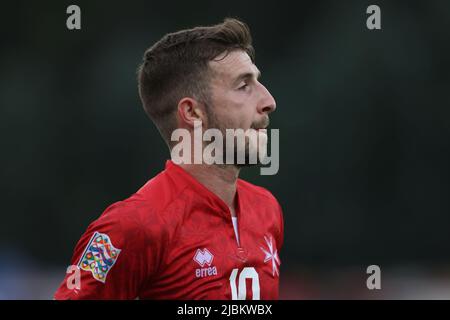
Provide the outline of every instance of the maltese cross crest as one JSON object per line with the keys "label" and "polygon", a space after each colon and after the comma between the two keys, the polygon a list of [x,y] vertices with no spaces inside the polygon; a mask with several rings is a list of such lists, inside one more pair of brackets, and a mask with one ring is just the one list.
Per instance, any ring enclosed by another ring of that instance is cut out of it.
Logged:
{"label": "maltese cross crest", "polygon": [[265,253],[264,263],[270,262],[272,266],[272,274],[274,278],[276,274],[278,276],[279,276],[279,272],[278,268],[280,264],[280,260],[278,256],[277,250],[274,244],[273,238],[271,237],[264,236],[265,241],[268,248],[262,247],[259,248],[263,251],[264,255]]}

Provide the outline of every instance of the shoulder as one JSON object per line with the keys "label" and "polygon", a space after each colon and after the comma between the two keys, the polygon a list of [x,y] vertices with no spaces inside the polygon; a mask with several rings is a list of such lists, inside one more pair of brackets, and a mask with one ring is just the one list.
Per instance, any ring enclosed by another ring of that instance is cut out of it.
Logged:
{"label": "shoulder", "polygon": [[171,175],[165,170],[151,179],[146,183],[133,195],[124,201],[131,207],[137,206],[151,212],[157,212],[162,213],[175,202],[182,200],[187,188],[186,184],[175,181]]}
{"label": "shoulder", "polygon": [[161,240],[161,237],[167,237],[168,229],[173,223],[175,213],[179,211],[173,208],[182,207],[183,198],[182,195],[184,190],[176,186],[172,180],[162,172],[151,179],[135,193],[123,200],[114,203],[107,207],[99,217],[90,225],[88,229],[102,229],[110,230],[114,233],[125,236],[128,235],[135,238],[140,235],[147,239]]}
{"label": "shoulder", "polygon": [[85,234],[88,235],[99,233],[108,236],[114,244],[120,247],[128,247],[134,250],[140,250],[146,243],[151,242],[159,243],[163,242],[166,237],[166,233],[165,222],[155,207],[146,201],[129,198],[125,200],[114,203],[107,207],[98,218],[91,223],[88,227]]}
{"label": "shoulder", "polygon": [[258,219],[264,221],[271,226],[271,232],[274,236],[276,240],[278,250],[280,250],[283,243],[284,227],[284,221],[282,208],[278,201],[272,193],[264,187],[257,186],[240,179],[238,181],[240,189],[243,193],[245,197],[245,201],[249,202],[249,205],[254,208],[261,208],[258,212]]}
{"label": "shoulder", "polygon": [[238,181],[238,185],[240,189],[240,194],[242,194],[245,199],[244,201],[248,202],[249,205],[255,208],[259,208],[264,209],[258,214],[263,214],[263,212],[266,212],[267,218],[274,217],[282,223],[283,219],[283,212],[282,208],[280,204],[276,198],[270,191],[263,187],[255,185],[243,180],[239,179]]}
{"label": "shoulder", "polygon": [[242,190],[246,193],[251,194],[252,198],[257,198],[258,200],[270,205],[279,206],[279,203],[275,196],[268,190],[266,188],[259,186],[253,184],[239,178],[238,183],[238,184],[241,190]]}

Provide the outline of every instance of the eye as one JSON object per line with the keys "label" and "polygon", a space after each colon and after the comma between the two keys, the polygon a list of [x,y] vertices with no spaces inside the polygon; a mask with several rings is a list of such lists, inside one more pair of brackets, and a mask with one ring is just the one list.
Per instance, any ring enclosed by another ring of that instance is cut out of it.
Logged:
{"label": "eye", "polygon": [[244,91],[248,89],[249,88],[249,84],[247,83],[245,83],[239,87],[238,90],[240,90]]}

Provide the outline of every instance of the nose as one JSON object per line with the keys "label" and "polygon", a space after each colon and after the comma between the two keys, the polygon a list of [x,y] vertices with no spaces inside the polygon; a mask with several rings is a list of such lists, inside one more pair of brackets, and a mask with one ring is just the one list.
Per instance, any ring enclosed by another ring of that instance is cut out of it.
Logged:
{"label": "nose", "polygon": [[258,112],[262,113],[269,114],[274,111],[275,111],[276,107],[276,103],[274,98],[273,97],[264,85],[260,84],[261,88],[261,100],[259,101],[258,108]]}

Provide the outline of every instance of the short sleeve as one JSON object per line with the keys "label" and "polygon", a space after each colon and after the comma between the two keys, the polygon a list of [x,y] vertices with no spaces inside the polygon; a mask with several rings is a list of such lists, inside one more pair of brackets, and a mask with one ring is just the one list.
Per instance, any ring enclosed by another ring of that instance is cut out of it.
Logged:
{"label": "short sleeve", "polygon": [[[99,219],[93,222],[82,236],[75,248],[71,262],[71,271],[67,273],[64,280],[53,297],[58,300],[63,299],[136,299],[139,295],[140,288],[145,281],[151,277],[152,272],[153,260],[157,258],[152,252],[147,233],[143,227],[138,214],[136,214],[135,209],[116,204],[108,208]],[[79,275],[77,284],[77,274]]]}

